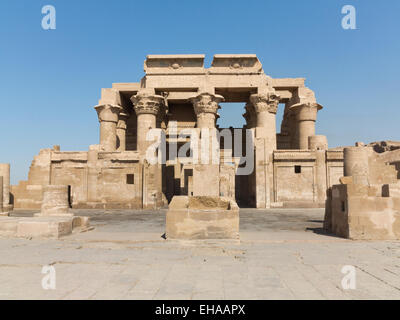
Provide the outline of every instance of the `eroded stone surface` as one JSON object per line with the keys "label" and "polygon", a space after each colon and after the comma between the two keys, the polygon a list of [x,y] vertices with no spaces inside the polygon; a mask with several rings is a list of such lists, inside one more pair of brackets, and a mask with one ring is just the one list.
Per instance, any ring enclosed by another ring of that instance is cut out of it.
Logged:
{"label": "eroded stone surface", "polygon": [[239,239],[239,209],[234,200],[228,198],[201,196],[196,197],[176,196],[172,200],[171,205],[166,215],[166,235],[167,239],[184,239],[188,240],[199,239]]}

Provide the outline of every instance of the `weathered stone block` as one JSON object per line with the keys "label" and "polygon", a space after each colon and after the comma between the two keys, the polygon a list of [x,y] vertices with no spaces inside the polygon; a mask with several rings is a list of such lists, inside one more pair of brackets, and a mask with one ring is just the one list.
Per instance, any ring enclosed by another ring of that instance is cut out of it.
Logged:
{"label": "weathered stone block", "polygon": [[54,238],[58,238],[72,233],[72,219],[52,218],[30,218],[19,221],[16,236],[19,237],[33,237]]}
{"label": "weathered stone block", "polygon": [[235,201],[226,198],[212,197],[198,197],[176,196],[172,200],[166,218],[166,237],[169,239],[239,239],[239,209]]}

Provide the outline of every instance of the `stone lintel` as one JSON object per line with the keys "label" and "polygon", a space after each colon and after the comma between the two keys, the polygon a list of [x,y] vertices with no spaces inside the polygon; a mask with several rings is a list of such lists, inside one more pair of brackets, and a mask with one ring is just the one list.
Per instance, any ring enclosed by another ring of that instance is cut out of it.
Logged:
{"label": "stone lintel", "polygon": [[306,150],[275,150],[274,153],[274,160],[279,161],[295,161],[304,160],[306,161],[315,160],[316,158],[315,152]]}
{"label": "stone lintel", "polygon": [[121,92],[136,92],[140,90],[141,88],[141,84],[139,83],[113,83],[111,88]]}
{"label": "stone lintel", "polygon": [[328,150],[326,154],[327,154],[327,161],[330,160],[338,160],[343,161],[344,157],[344,151],[334,150]]}
{"label": "stone lintel", "polygon": [[276,89],[294,89],[300,87],[304,87],[305,85],[305,78],[274,78],[270,79],[271,86],[275,88]]}
{"label": "stone lintel", "polygon": [[173,55],[148,55],[144,63],[144,70],[146,74],[164,74],[187,73],[204,73],[204,59],[205,55],[201,54],[175,54]]}
{"label": "stone lintel", "polygon": [[261,63],[255,54],[217,54],[213,56],[212,67],[208,69],[210,74],[219,73],[227,74],[234,73],[255,73],[264,74]]}
{"label": "stone lintel", "polygon": [[137,151],[124,151],[122,152],[99,152],[98,155],[98,159],[104,160],[117,161],[131,161],[135,162],[139,161],[139,152]]}
{"label": "stone lintel", "polygon": [[87,153],[86,151],[78,152],[65,151],[61,151],[59,152],[52,152],[51,155],[51,161],[54,162],[68,161],[83,162],[81,161],[86,162],[88,157]]}

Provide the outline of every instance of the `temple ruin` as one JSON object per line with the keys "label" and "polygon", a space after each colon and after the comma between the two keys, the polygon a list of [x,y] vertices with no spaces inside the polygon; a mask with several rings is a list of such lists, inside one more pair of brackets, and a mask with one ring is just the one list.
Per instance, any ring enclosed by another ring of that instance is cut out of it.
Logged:
{"label": "temple ruin", "polygon": [[[204,68],[204,55],[148,55],[144,63],[145,76],[138,82],[128,83],[114,83],[111,88],[101,89],[101,97],[95,108],[100,125],[100,141],[98,145],[91,145],[88,151],[60,151],[59,145],[49,149],[42,149],[32,162],[27,181],[21,181],[11,188],[14,208],[37,209],[41,207],[44,188],[48,185],[68,185],[71,208],[110,208],[155,209],[168,206],[174,196],[195,196],[224,197],[235,201],[238,205],[257,208],[286,207],[325,207],[326,189],[338,183],[343,174],[343,149],[328,149],[327,137],[316,134],[315,126],[318,112],[323,108],[317,101],[313,91],[305,86],[305,78],[272,78],[265,74],[261,64],[256,55],[250,54],[215,55],[210,68]],[[219,145],[219,164],[195,164],[190,154],[182,157],[168,151],[181,146],[192,138],[180,134],[188,129],[201,130],[205,128],[215,129],[217,133],[231,131],[234,143],[227,143],[227,139],[221,139]],[[240,102],[245,104],[243,116],[247,124],[241,128],[220,128],[217,123],[220,102]],[[159,128],[165,135],[165,142],[168,150],[165,163],[151,164],[146,159],[146,151],[151,143],[146,138],[150,129]],[[251,174],[238,174],[247,151],[254,154]],[[285,108],[279,134],[276,129],[276,113],[278,108]]]}

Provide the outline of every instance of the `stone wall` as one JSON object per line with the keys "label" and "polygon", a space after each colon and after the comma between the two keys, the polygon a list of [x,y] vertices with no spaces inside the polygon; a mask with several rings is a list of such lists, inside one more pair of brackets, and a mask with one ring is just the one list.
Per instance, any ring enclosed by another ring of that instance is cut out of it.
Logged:
{"label": "stone wall", "polygon": [[344,176],[340,180],[340,184],[334,184],[328,190],[328,197],[326,202],[324,228],[328,231],[340,236],[352,239],[400,239],[400,182],[397,178],[398,174],[395,166],[388,164],[370,147],[359,146],[344,148]]}
{"label": "stone wall", "polygon": [[[69,186],[71,204],[73,208],[142,208],[142,182],[143,166],[139,163],[137,153],[129,151],[118,153],[99,152],[93,149],[88,152],[62,152],[46,149],[39,154],[32,163],[28,181],[22,181],[16,186],[12,187],[15,209],[40,209],[44,186],[51,184]],[[41,158],[46,154],[46,162]],[[38,158],[43,161],[38,162]]]}

